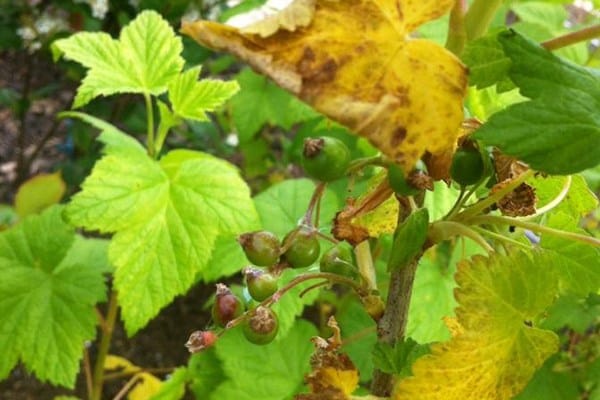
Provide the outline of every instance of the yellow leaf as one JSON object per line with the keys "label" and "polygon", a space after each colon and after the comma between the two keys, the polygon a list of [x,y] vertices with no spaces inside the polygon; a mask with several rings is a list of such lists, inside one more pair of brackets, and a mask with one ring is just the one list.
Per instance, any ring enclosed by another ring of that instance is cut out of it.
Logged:
{"label": "yellow leaf", "polygon": [[113,355],[107,355],[104,364],[104,370],[118,370],[116,369],[122,370],[122,372],[134,373],[141,370],[141,368],[135,365],[125,358]]}
{"label": "yellow leaf", "polygon": [[143,372],[136,375],[138,377],[139,381],[129,393],[128,396],[128,400],[146,400],[150,399],[154,395],[158,393],[162,385],[162,381],[151,374]]}
{"label": "yellow leaf", "polygon": [[[365,137],[385,154],[408,171],[425,152],[440,154],[453,149],[463,116],[462,106],[466,88],[466,70],[459,60],[445,49],[430,41],[412,38],[408,35],[420,25],[447,13],[454,0],[316,0],[312,10],[310,1],[295,0],[285,9],[271,15],[262,22],[254,22],[242,29],[207,21],[183,22],[182,32],[189,35],[202,44],[211,48],[230,52],[247,62],[256,69],[321,112]],[[305,23],[307,16],[312,18],[308,26],[301,28]],[[283,29],[286,25],[293,26],[294,31]],[[272,35],[273,27],[280,27]]]}
{"label": "yellow leaf", "polygon": [[547,267],[548,263],[544,255],[536,254],[532,260],[524,252],[509,256],[475,256],[472,261],[460,264],[456,277],[459,287],[455,293],[459,304],[456,320],[450,319],[445,321],[454,335],[449,342],[437,344],[431,347],[431,354],[418,359],[412,367],[413,376],[400,381],[396,386],[392,400],[503,400],[512,398],[524,388],[535,372],[558,347],[558,338],[553,332],[536,328],[533,324],[553,301],[557,291],[557,279]]}
{"label": "yellow leaf", "polygon": [[39,174],[29,179],[20,186],[15,197],[15,209],[20,218],[22,218],[28,215],[41,212],[46,208],[59,202],[65,194],[66,186],[59,172],[51,174]]}

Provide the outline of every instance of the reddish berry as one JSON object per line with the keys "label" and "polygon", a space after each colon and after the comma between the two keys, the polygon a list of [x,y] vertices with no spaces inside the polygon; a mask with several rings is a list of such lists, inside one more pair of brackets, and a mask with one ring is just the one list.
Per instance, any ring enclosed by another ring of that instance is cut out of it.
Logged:
{"label": "reddish berry", "polygon": [[258,266],[272,266],[278,261],[280,254],[280,246],[278,238],[273,233],[266,231],[257,231],[240,235],[238,241],[242,247],[249,261]]}
{"label": "reddish berry", "polygon": [[243,326],[243,333],[247,340],[258,345],[264,345],[273,341],[277,334],[279,326],[278,319],[275,313],[270,308],[259,306],[255,311],[245,322]]}
{"label": "reddish berry", "polygon": [[217,288],[215,302],[212,309],[212,317],[214,322],[221,327],[225,327],[227,323],[241,315],[244,311],[244,306],[241,300],[231,292],[231,290],[226,285],[218,283]]}
{"label": "reddish berry", "polygon": [[219,337],[212,331],[194,331],[190,336],[188,340],[185,345],[188,349],[190,353],[196,353],[202,351],[202,350],[212,346],[216,341]]}

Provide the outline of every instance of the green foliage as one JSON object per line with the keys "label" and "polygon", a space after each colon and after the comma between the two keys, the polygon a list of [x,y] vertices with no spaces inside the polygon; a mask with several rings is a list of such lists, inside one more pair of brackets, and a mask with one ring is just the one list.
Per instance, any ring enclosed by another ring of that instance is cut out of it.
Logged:
{"label": "green foliage", "polygon": [[505,54],[502,46],[497,39],[496,34],[483,37],[469,42],[462,56],[463,60],[469,68],[469,84],[480,89],[488,87],[500,82],[506,78],[511,65],[511,60]]}
{"label": "green foliage", "polygon": [[423,208],[413,213],[396,229],[392,251],[389,258],[388,265],[388,270],[391,271],[397,269],[406,267],[408,263],[419,254],[427,238],[428,227],[429,223],[429,215],[427,209]]}
{"label": "green foliage", "polygon": [[317,115],[312,109],[269,81],[265,77],[255,74],[248,68],[238,74],[237,79],[241,89],[239,93],[231,99],[230,104],[233,117],[233,122],[242,142],[248,142],[266,124],[278,126],[288,130],[295,123],[307,120]]}
{"label": "green foliage", "polygon": [[120,293],[119,302],[128,333],[133,334],[177,295],[185,292],[193,283],[196,275],[209,267],[208,262],[218,236],[224,234],[236,234],[255,227],[256,216],[247,186],[232,166],[207,154],[184,150],[171,151],[159,161],[152,160],[138,143],[113,127],[105,129],[99,140],[106,144],[105,155],[96,165],[92,173],[83,184],[83,190],[74,196],[66,211],[70,222],[90,230],[116,233],[111,242],[109,254],[115,266],[115,284]]}
{"label": "green foliage", "polygon": [[0,378],[5,378],[19,360],[41,380],[69,387],[74,386],[85,341],[95,338],[96,317],[94,310],[96,303],[105,300],[105,286],[103,274],[109,271],[105,241],[85,239],[75,234],[74,228],[66,224],[61,217],[62,208],[55,205],[40,215],[33,215],[26,218],[18,225],[0,234],[0,308],[3,322],[0,327]]}
{"label": "green foliage", "polygon": [[53,43],[53,52],[56,59],[62,54],[65,58],[77,61],[89,69],[78,90],[74,103],[75,108],[83,106],[97,96],[106,96],[118,93],[140,93],[158,95],[166,91],[168,84],[177,77],[183,66],[184,62],[180,55],[182,48],[181,39],[175,36],[174,31],[158,13],[151,11],[144,11],[138,15],[134,21],[123,29],[117,41],[105,33],[81,32]]}
{"label": "green foliage", "polygon": [[600,147],[596,145],[600,137],[600,107],[600,78],[590,71],[564,60],[560,59],[531,41],[509,30],[500,34],[498,39],[512,62],[509,74],[511,78],[520,89],[521,93],[533,100],[511,106],[507,109],[496,114],[481,128],[475,133],[474,138],[481,140],[487,144],[497,146],[505,153],[516,157],[530,164],[532,168],[554,174],[564,174],[575,173],[597,165],[600,158]]}
{"label": "green foliage", "polygon": [[386,343],[377,343],[374,348],[373,353],[373,357],[375,366],[382,371],[403,378],[411,375],[410,367],[416,359],[429,353],[429,347],[426,345],[422,345],[409,338],[405,341],[392,346]]}

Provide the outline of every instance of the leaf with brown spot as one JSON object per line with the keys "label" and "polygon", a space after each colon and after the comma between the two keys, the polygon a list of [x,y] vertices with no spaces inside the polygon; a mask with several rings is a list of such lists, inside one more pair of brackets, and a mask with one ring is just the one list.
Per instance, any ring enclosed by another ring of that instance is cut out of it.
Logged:
{"label": "leaf with brown spot", "polygon": [[[408,172],[424,153],[441,154],[454,147],[463,115],[462,106],[466,88],[466,69],[456,57],[445,49],[428,40],[412,38],[408,35],[419,26],[446,13],[452,6],[454,0],[314,0],[314,9],[308,0],[294,0],[287,8],[274,13],[241,29],[209,21],[183,22],[182,31],[207,47],[232,53],[275,81],[280,86],[295,94],[321,112],[364,137]],[[307,15],[311,16],[310,23],[305,26]],[[278,28],[272,35],[273,27]]]}
{"label": "leaf with brown spot", "polygon": [[[520,185],[497,202],[498,209],[505,215],[512,216],[526,216],[535,214],[536,210],[537,198],[534,188],[525,182]],[[520,175],[530,169],[527,165],[512,157],[507,156],[503,154],[495,148],[493,152],[494,160],[494,167],[498,183],[491,188],[491,194],[500,190]]]}

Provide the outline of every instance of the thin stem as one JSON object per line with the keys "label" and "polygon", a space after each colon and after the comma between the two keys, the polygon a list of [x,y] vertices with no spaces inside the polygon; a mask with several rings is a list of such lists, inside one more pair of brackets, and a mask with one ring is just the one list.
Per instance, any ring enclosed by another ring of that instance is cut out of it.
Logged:
{"label": "thin stem", "polygon": [[170,373],[176,369],[176,367],[165,367],[161,368],[142,368],[126,371],[108,374],[104,374],[104,382],[108,381],[122,378],[130,376],[134,374],[145,372],[153,374],[166,374]]}
{"label": "thin stem", "polygon": [[499,190],[486,198],[468,207],[463,211],[455,216],[452,220],[463,220],[479,214],[494,204],[535,174],[534,170],[528,170],[515,178]]}
{"label": "thin stem", "polygon": [[443,219],[445,220],[450,219],[459,212],[464,203],[463,199],[464,199],[466,192],[465,187],[461,186],[458,198],[457,198],[455,203],[452,208],[446,215]]}
{"label": "thin stem", "polygon": [[533,214],[522,218],[523,219],[530,220],[540,216],[550,211],[558,206],[564,199],[567,195],[570,189],[572,181],[572,176],[568,176],[564,183],[560,193],[551,201],[543,207],[539,209]]}
{"label": "thin stem", "polygon": [[[402,341],[404,339],[408,316],[408,312],[417,265],[422,255],[422,251],[404,265],[393,265],[390,277],[390,282],[387,300],[384,314],[378,322],[377,328],[378,342],[393,345],[398,341]],[[392,375],[377,369],[374,371],[373,380],[371,386],[371,392],[377,396],[390,396],[392,391],[393,381]],[[405,198],[399,198],[400,205],[397,222],[399,227],[410,215],[411,211],[408,203]]]}
{"label": "thin stem", "polygon": [[[323,182],[319,182],[316,186],[307,208],[307,211],[304,217],[303,221],[304,225],[309,226],[313,226],[312,218],[313,216],[313,212],[318,203],[319,203],[324,191],[326,184]],[[318,224],[318,221],[315,221],[315,224]]]}
{"label": "thin stem", "polygon": [[115,396],[112,400],[121,400],[133,387],[141,377],[140,376],[136,374],[131,378]]}
{"label": "thin stem", "polygon": [[17,187],[24,181],[30,171],[26,168],[26,160],[25,156],[26,148],[26,136],[27,132],[26,121],[27,114],[29,110],[29,99],[33,74],[34,55],[30,54],[26,54],[25,71],[24,81],[20,99],[18,111],[19,127],[17,141],[17,163],[16,170],[17,174],[15,182],[15,186]]}
{"label": "thin stem", "polygon": [[85,376],[86,389],[88,397],[89,398],[91,398],[93,390],[92,375],[91,366],[88,347],[86,346],[84,350],[83,359],[84,372]]}
{"label": "thin stem", "polygon": [[382,165],[384,162],[383,157],[381,153],[380,153],[370,157],[359,158],[352,161],[347,169],[346,174],[350,174],[355,172],[367,166],[372,165]]}
{"label": "thin stem", "polygon": [[456,236],[464,236],[474,241],[487,252],[491,254],[494,250],[481,235],[468,226],[462,223],[451,221],[442,221],[435,221],[430,227],[429,237],[433,242],[438,243],[451,237]]}
{"label": "thin stem", "polygon": [[480,37],[486,33],[493,18],[497,10],[502,4],[503,0],[474,0],[467,12],[464,20],[466,33],[468,41],[471,41]]}
{"label": "thin stem", "polygon": [[109,301],[105,328],[102,332],[96,360],[94,367],[93,382],[93,388],[91,400],[102,400],[104,369],[105,360],[108,354],[117,316],[118,307],[117,296],[117,292],[113,289]]}
{"label": "thin stem", "polygon": [[[334,273],[316,272],[314,273],[307,273],[297,276],[280,289],[276,291],[273,295],[263,301],[254,308],[255,309],[261,306],[264,307],[269,307],[276,302],[286,293],[301,283],[309,280],[318,279],[324,279],[332,283],[342,284],[350,287],[359,294],[363,294],[364,290],[357,282],[353,280]],[[239,317],[228,322],[226,326],[226,330],[234,327],[238,325],[250,316],[251,311],[245,313]]]}
{"label": "thin stem", "polygon": [[365,240],[357,245],[354,249],[358,267],[360,274],[366,282],[369,289],[372,290],[377,290],[376,274],[371,252],[370,247],[369,241]]}
{"label": "thin stem", "polygon": [[154,113],[152,101],[150,94],[144,92],[144,97],[145,101],[147,118],[147,151],[149,156],[153,158],[155,157],[155,148],[154,125]]}
{"label": "thin stem", "polygon": [[448,30],[448,35],[445,47],[459,57],[463,52],[467,37],[464,22],[466,7],[466,0],[456,0],[451,11]]}
{"label": "thin stem", "polygon": [[502,216],[488,215],[480,215],[472,218],[465,222],[472,224],[500,224],[519,227],[538,233],[544,234],[543,233],[595,246],[600,248],[600,239],[595,238],[593,237],[565,231],[540,225],[536,223],[529,222],[514,218]]}
{"label": "thin stem", "polygon": [[327,280],[320,282],[310,286],[302,291],[299,295],[300,298],[304,297],[307,293],[315,289],[320,288],[324,286],[330,285],[330,282]]}
{"label": "thin stem", "polygon": [[540,44],[548,50],[556,50],[570,45],[600,37],[600,23],[592,26],[573,32],[568,33],[543,42]]}
{"label": "thin stem", "polygon": [[485,235],[502,242],[527,249],[531,249],[531,246],[513,239],[477,226],[472,226],[471,229],[483,235]]}

